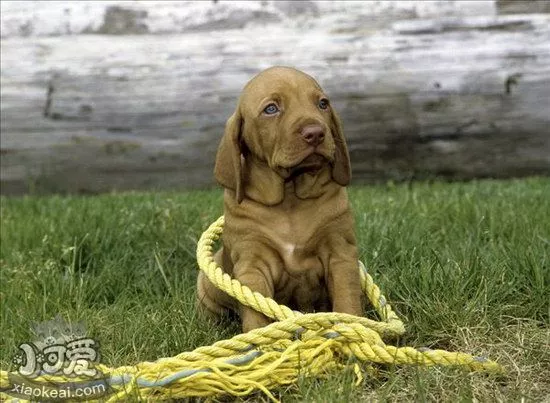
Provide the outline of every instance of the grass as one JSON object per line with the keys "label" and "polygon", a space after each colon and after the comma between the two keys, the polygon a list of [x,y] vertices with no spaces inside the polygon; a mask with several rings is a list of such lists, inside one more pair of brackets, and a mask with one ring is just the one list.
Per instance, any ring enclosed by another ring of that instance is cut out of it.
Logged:
{"label": "grass", "polygon": [[[297,384],[274,391],[285,401],[495,401],[549,401],[550,389],[550,179],[536,178],[521,180],[460,183],[415,183],[411,185],[354,187],[350,188],[361,258],[400,315],[406,319],[407,333],[398,344],[464,351],[496,360],[508,368],[508,376],[500,378],[448,368],[375,367],[360,387],[351,387],[355,379],[352,371],[332,374],[324,380],[301,378]],[[2,369],[8,369],[20,343],[33,340],[30,323],[51,319],[59,313],[69,321],[85,321],[89,335],[101,343],[101,362],[113,367],[168,356],[238,334],[240,325],[218,326],[200,321],[194,308],[196,274],[195,244],[203,229],[222,213],[221,191],[210,191],[114,194],[89,197],[30,197],[1,199],[0,357]],[[260,393],[250,399],[265,399]]]}

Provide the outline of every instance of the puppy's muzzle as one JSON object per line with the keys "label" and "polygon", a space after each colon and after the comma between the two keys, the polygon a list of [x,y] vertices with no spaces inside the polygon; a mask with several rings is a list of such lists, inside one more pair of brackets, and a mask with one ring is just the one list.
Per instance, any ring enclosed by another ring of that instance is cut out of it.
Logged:
{"label": "puppy's muzzle", "polygon": [[303,140],[309,145],[315,147],[319,145],[324,141],[325,137],[325,132],[322,126],[318,125],[308,125],[303,127],[300,133]]}

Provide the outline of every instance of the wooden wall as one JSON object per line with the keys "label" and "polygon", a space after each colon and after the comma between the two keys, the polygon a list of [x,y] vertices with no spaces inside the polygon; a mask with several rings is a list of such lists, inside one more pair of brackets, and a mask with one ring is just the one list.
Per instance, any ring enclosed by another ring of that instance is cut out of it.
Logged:
{"label": "wooden wall", "polygon": [[258,10],[244,9],[245,18],[256,15],[261,24],[239,26],[242,17],[231,17],[181,32],[150,32],[146,5],[107,5],[103,22],[71,34],[36,34],[39,28],[17,29],[18,34],[2,38],[1,185],[2,194],[21,194],[29,191],[95,193],[113,190],[199,187],[213,185],[212,170],[217,144],[242,86],[257,72],[271,65],[293,65],[315,76],[328,92],[343,121],[350,148],[355,183],[434,177],[465,179],[480,177],[509,177],[550,173],[550,16],[539,2],[533,2],[537,12],[527,13],[512,1],[495,2],[494,14],[476,15],[463,11],[468,2],[442,15],[423,16],[401,9],[385,15],[342,11],[338,15],[326,4],[302,3],[302,8],[279,9],[265,1]]}

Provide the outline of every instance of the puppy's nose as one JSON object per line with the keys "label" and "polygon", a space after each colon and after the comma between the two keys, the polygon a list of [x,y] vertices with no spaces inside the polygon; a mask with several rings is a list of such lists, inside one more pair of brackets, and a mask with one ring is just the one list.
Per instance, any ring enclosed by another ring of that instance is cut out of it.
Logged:
{"label": "puppy's nose", "polygon": [[318,125],[308,125],[303,128],[301,132],[302,137],[309,145],[316,146],[322,143],[325,137],[325,133],[322,127]]}

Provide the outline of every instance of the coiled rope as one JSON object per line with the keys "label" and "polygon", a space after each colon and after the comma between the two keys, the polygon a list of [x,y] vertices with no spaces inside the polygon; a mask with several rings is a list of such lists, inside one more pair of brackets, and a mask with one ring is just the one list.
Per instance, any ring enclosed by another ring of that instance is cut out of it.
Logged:
{"label": "coiled rope", "polygon": [[[363,379],[359,363],[460,366],[468,370],[502,373],[503,369],[499,364],[484,358],[458,352],[392,346],[384,343],[383,338],[401,336],[405,331],[404,326],[360,261],[359,266],[362,288],[381,321],[339,313],[324,313],[302,314],[250,290],[228,275],[213,260],[213,248],[223,231],[224,219],[223,215],[203,233],[197,245],[197,259],[199,267],[212,283],[243,304],[253,308],[276,321],[270,325],[175,356],[129,366],[110,368],[101,364],[94,365],[105,377],[111,393],[101,400],[114,401],[134,399],[160,399],[214,396],[224,394],[244,396],[260,390],[273,400],[278,401],[269,389],[295,382],[299,376],[324,376],[351,365],[357,377],[357,384]],[[85,379],[41,375],[32,379],[33,384],[61,384]],[[10,391],[9,372],[0,371],[0,391]],[[0,393],[0,397],[7,398],[6,393]]]}

